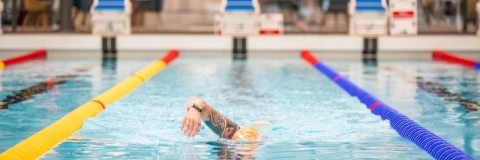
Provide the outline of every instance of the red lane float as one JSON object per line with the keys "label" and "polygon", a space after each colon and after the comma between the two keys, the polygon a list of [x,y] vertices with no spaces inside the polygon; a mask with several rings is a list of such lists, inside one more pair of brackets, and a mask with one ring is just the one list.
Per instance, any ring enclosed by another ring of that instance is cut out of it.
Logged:
{"label": "red lane float", "polygon": [[27,54],[22,55],[10,58],[0,61],[0,68],[3,68],[7,66],[22,62],[34,59],[41,58],[45,58],[47,55],[47,51],[43,49],[40,49]]}
{"label": "red lane float", "polygon": [[178,54],[178,50],[174,49],[173,49],[169,51],[170,52],[166,54],[161,60],[162,60],[167,64],[177,57],[179,53]]}
{"label": "red lane float", "polygon": [[320,61],[312,55],[309,50],[302,50],[301,52],[301,56],[308,62],[312,65],[316,65],[314,64]]}
{"label": "red lane float", "polygon": [[480,69],[480,64],[477,62],[473,60],[450,54],[449,53],[438,50],[434,50],[433,52],[432,50],[432,58],[435,60],[441,60],[458,64],[471,68],[476,69]]}

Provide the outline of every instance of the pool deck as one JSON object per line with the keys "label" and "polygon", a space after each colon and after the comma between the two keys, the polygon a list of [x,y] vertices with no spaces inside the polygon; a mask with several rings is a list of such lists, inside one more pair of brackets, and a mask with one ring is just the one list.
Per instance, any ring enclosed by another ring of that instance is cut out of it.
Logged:
{"label": "pool deck", "polygon": [[[184,51],[217,51],[228,52],[232,50],[233,42],[232,37],[226,36],[183,34],[176,35],[170,34],[133,34],[135,35],[121,36],[117,36],[117,50],[121,52],[130,51],[165,51],[174,48]],[[298,51],[302,49],[308,49],[312,51],[333,52],[361,52],[363,49],[363,37],[358,36],[338,35],[286,35],[282,36],[252,36],[247,38],[247,48],[249,52],[278,51]],[[51,51],[100,51],[102,46],[101,41],[101,37],[87,34],[66,34],[51,33],[49,34],[8,34],[0,35],[0,51],[32,50],[40,48],[44,48]],[[473,35],[421,35],[417,36],[404,36],[400,37],[384,36],[378,37],[378,52],[428,52],[437,49],[454,52],[476,52],[480,51],[480,38]]]}

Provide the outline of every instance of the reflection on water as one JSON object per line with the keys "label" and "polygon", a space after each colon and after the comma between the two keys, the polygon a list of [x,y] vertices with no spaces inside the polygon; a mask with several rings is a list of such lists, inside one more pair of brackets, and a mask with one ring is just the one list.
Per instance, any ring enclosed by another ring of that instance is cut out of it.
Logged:
{"label": "reflection on water", "polygon": [[103,58],[102,61],[102,71],[107,72],[115,72],[117,67],[117,59],[105,58]]}
{"label": "reflection on water", "polygon": [[220,141],[215,141],[211,142],[207,142],[207,144],[213,145],[217,153],[218,159],[255,159],[253,151],[258,148],[261,144],[262,143],[256,142],[245,142],[231,143],[227,143]]}
{"label": "reflection on water", "polygon": [[[233,60],[231,67],[231,71],[227,74],[229,74],[229,78],[227,84],[227,85],[224,89],[223,93],[229,95],[225,97],[233,97],[230,99],[228,99],[229,102],[235,104],[240,104],[245,105],[252,106],[253,102],[251,100],[252,97],[256,96],[256,91],[252,83],[252,76],[247,69],[245,60]],[[234,95],[239,95],[237,96],[232,96]],[[242,98],[245,97],[247,98]]]}

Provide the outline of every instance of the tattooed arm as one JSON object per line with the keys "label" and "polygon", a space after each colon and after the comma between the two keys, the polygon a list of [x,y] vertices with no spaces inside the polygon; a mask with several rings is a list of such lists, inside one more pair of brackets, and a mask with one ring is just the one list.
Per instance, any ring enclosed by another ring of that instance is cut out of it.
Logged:
{"label": "tattooed arm", "polygon": [[181,129],[187,137],[194,137],[199,131],[201,127],[200,119],[216,134],[222,138],[231,139],[235,132],[241,128],[233,121],[224,116],[223,115],[201,99],[197,97],[193,97],[186,103],[187,107],[193,105],[193,102],[199,106],[205,105],[204,106],[201,113],[196,110],[197,109],[192,108],[186,113],[183,120]]}

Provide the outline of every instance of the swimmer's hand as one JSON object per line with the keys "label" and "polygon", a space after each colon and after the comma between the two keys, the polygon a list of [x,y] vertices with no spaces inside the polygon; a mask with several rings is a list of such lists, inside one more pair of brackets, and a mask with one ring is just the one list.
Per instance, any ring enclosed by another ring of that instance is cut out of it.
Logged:
{"label": "swimmer's hand", "polygon": [[200,112],[197,110],[193,108],[191,108],[185,115],[182,122],[181,129],[184,133],[185,136],[187,136],[187,138],[194,138],[196,134],[200,131],[201,127]]}

